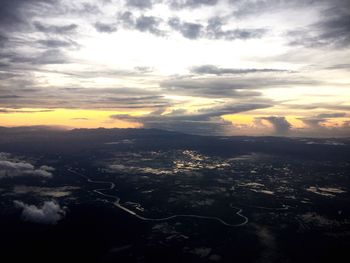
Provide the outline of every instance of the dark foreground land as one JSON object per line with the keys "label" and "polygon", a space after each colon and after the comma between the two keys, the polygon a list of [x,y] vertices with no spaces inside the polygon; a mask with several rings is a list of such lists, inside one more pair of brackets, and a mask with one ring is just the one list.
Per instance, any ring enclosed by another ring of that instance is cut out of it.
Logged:
{"label": "dark foreground land", "polygon": [[108,129],[57,131],[39,128],[0,128],[0,256],[11,260],[1,262],[61,262],[65,261],[90,262],[350,262],[350,139],[299,139],[268,137],[203,137],[157,130],[129,129]]}

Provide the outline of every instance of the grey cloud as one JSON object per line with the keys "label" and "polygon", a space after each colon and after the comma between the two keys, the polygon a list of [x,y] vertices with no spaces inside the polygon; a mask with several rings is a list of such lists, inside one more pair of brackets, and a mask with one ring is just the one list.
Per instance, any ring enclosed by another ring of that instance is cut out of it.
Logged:
{"label": "grey cloud", "polygon": [[9,39],[5,36],[0,34],[0,47],[4,47],[8,40]]}
{"label": "grey cloud", "polygon": [[119,13],[118,16],[118,20],[122,23],[124,27],[129,28],[133,28],[135,25],[135,19],[133,14],[129,11],[124,11],[126,12]]}
{"label": "grey cloud", "polygon": [[147,31],[156,35],[164,35],[164,32],[163,32],[159,29],[160,19],[152,16],[145,16],[143,15],[139,17],[136,20],[135,28],[140,31],[143,32],[147,32]]}
{"label": "grey cloud", "polygon": [[35,28],[40,31],[45,33],[58,34],[58,35],[63,34],[68,34],[73,32],[77,29],[78,25],[74,24],[64,25],[56,26],[58,25],[45,25],[40,22],[36,21],[34,24]]}
{"label": "grey cloud", "polygon": [[266,13],[270,14],[275,12],[292,10],[307,9],[321,10],[320,21],[304,28],[295,29],[288,32],[289,44],[295,46],[302,46],[314,48],[321,47],[331,47],[340,48],[349,46],[350,42],[350,14],[348,10],[350,10],[350,2],[347,0],[318,0],[320,1],[308,0],[303,1],[295,0],[261,0],[253,1],[231,0],[232,5],[234,8],[233,15],[237,17],[242,17],[254,15],[262,15]]}
{"label": "grey cloud", "polygon": [[18,28],[20,26],[25,26],[27,19],[27,13],[30,9],[30,11],[35,11],[39,12],[44,10],[51,6],[51,5],[57,1],[49,0],[1,0],[0,17],[0,29],[8,28],[13,30]]}
{"label": "grey cloud", "polygon": [[160,36],[164,36],[165,32],[164,31],[160,29],[160,24],[162,20],[159,17],[141,15],[137,17],[134,16],[130,11],[126,11],[119,14],[118,17],[119,22],[126,28],[129,29],[137,30],[141,32],[149,32],[155,35]]}
{"label": "grey cloud", "polygon": [[71,10],[74,11],[78,13],[93,14],[97,14],[101,13],[101,11],[99,7],[97,5],[89,3],[83,3],[75,9]]}
{"label": "grey cloud", "polygon": [[178,19],[180,18],[171,18],[168,22],[169,26],[177,31],[178,31],[186,38],[192,39],[196,39],[200,37],[201,35],[201,30],[203,26],[201,24],[195,23],[182,22]]}
{"label": "grey cloud", "polygon": [[208,24],[206,28],[206,34],[207,38],[216,39],[234,40],[239,39],[243,40],[256,38],[260,38],[266,34],[267,30],[262,28],[255,28],[247,29],[249,28],[243,29],[240,28],[228,30],[223,30],[222,28],[224,24],[222,18],[218,17],[214,17],[208,21]]}
{"label": "grey cloud", "polygon": [[69,47],[75,46],[73,47],[78,47],[78,44],[75,42],[71,40],[50,39],[49,39],[42,39],[44,40],[40,40],[37,42],[45,48],[53,49]]}
{"label": "grey cloud", "polygon": [[97,31],[103,33],[112,33],[117,31],[117,28],[115,24],[113,23],[108,23],[110,24],[106,23],[96,22],[94,25]]}
{"label": "grey cloud", "polygon": [[23,90],[22,88],[12,88],[10,82],[9,87],[15,96],[4,99],[0,99],[0,106],[4,108],[0,112],[5,113],[15,112],[30,113],[34,113],[35,109],[30,111],[21,109],[22,108],[43,108],[44,104],[46,109],[63,108],[106,109],[118,109],[149,108],[167,107],[173,105],[173,102],[159,94],[159,91],[153,91],[136,88],[66,88],[50,87],[50,89],[37,87],[32,91]]}
{"label": "grey cloud", "polygon": [[181,33],[185,38],[192,39],[204,38],[211,39],[238,40],[236,39],[244,40],[256,38],[260,38],[266,34],[267,30],[260,28],[245,28],[243,29],[239,28],[228,30],[223,30],[224,23],[220,17],[214,17],[208,21],[207,25],[197,23],[182,21],[178,17],[174,17],[168,20],[168,25],[173,29]]}
{"label": "grey cloud", "polygon": [[200,78],[186,77],[180,78],[182,77],[166,80],[161,82],[160,85],[166,92],[184,95],[208,97],[240,97],[259,96],[260,93],[253,90],[258,90],[270,88],[277,88],[289,87],[293,85],[313,85],[320,84],[316,81],[297,77],[273,78],[268,78],[239,76],[235,77],[206,77]]}
{"label": "grey cloud", "polygon": [[180,9],[183,8],[196,8],[204,6],[213,6],[217,4],[219,0],[168,0],[169,3],[172,8]]}
{"label": "grey cloud", "polygon": [[134,97],[107,97],[101,101],[107,104],[111,104],[120,105],[117,107],[122,108],[143,108],[147,107],[148,108],[152,108],[167,107],[172,105],[171,103],[163,98],[163,96],[138,96]]}
{"label": "grey cloud", "polygon": [[232,114],[270,107],[272,105],[265,103],[249,103],[243,104],[238,103],[236,104],[232,103],[232,105],[226,104],[222,106],[218,106],[214,107],[201,109],[194,113],[189,113],[184,109],[175,110],[167,114],[163,114],[164,110],[160,109],[147,115],[141,116],[119,115],[121,114],[109,116],[113,119],[118,119],[142,123],[145,128],[154,128],[163,129],[195,134],[205,134],[220,135],[227,134],[229,129],[232,128],[232,123],[225,121],[220,117],[223,115]]}
{"label": "grey cloud", "polygon": [[48,50],[40,54],[35,58],[32,61],[33,64],[63,64],[68,62],[68,59],[62,51],[58,49],[51,49],[53,50]]}
{"label": "grey cloud", "polygon": [[[109,77],[107,78],[116,77],[139,77],[152,72],[153,70],[152,68],[148,67],[135,67],[132,69],[113,69],[107,68],[83,70],[72,70],[68,71],[60,70],[52,70],[42,69],[38,70],[38,71],[50,73],[60,74],[68,76],[72,76],[76,78],[77,80],[78,78],[85,79],[90,79],[102,77]],[[8,79],[9,78],[13,75],[8,75]],[[6,75],[4,75],[3,78],[6,78]],[[24,68],[22,68],[22,70],[27,70]],[[0,79],[1,77],[1,72],[0,74]]]}
{"label": "grey cloud", "polygon": [[324,103],[313,103],[309,104],[302,105],[298,104],[282,104],[280,105],[290,109],[302,109],[309,110],[320,109],[333,110],[338,111],[336,110],[343,111],[350,111],[350,105],[344,105],[341,103],[334,104]]}
{"label": "grey cloud", "polygon": [[4,178],[23,177],[29,176],[38,177],[45,177],[49,178],[53,176],[50,170],[48,170],[42,167],[36,169],[32,164],[25,162],[23,162],[3,159],[1,160],[0,161],[0,178]]}
{"label": "grey cloud", "polygon": [[48,49],[48,50],[34,54],[25,56],[21,54],[14,53],[10,53],[6,54],[7,59],[11,62],[14,63],[24,63],[40,65],[41,64],[61,64],[68,63],[68,59],[63,52],[59,49]]}
{"label": "grey cloud", "polygon": [[[8,63],[0,62],[0,69],[4,69],[9,67],[10,65]],[[3,75],[1,72],[0,75]]]}
{"label": "grey cloud", "polygon": [[64,208],[61,208],[61,207],[57,202],[53,201],[45,201],[42,206],[29,205],[24,203],[21,201],[15,200],[14,202],[15,206],[22,209],[22,215],[23,220],[36,223],[45,224],[56,224],[65,217],[66,212]]}
{"label": "grey cloud", "polygon": [[[216,17],[205,23],[183,21],[176,17],[172,17],[167,21],[167,25],[173,30],[179,32],[184,37],[190,39],[198,39],[200,38],[211,39],[238,40],[236,39],[244,40],[256,38],[260,38],[266,34],[267,30],[262,28],[237,28],[229,30],[223,30],[224,22],[220,17]],[[119,13],[118,18],[119,23],[128,29],[132,29],[144,32],[149,32],[159,36],[166,36],[167,32],[161,28],[164,24],[161,18],[153,16],[147,16],[143,15],[136,17],[129,11]]]}
{"label": "grey cloud", "polygon": [[227,80],[221,80],[199,79],[194,80],[190,79],[186,79],[184,80],[170,80],[161,82],[161,86],[166,92],[181,95],[194,96],[214,98],[223,98],[228,97],[235,98],[240,98],[258,96],[262,94],[256,91],[246,91],[241,89],[247,88],[245,86],[241,86],[233,81]]}
{"label": "grey cloud", "polygon": [[31,30],[31,21],[32,17],[37,15],[40,16],[49,13],[58,2],[53,0],[1,0],[0,17],[0,47],[11,49],[20,44],[16,41],[19,39],[17,32],[28,32],[28,30]]}
{"label": "grey cloud", "polygon": [[319,114],[315,117],[322,118],[337,118],[344,117],[348,114],[344,113],[326,113],[322,114]]}
{"label": "grey cloud", "polygon": [[322,4],[322,2],[333,1],[331,0],[321,0],[317,1],[313,0],[302,0],[304,1],[296,0],[257,0],[253,1],[247,0],[228,0],[234,8],[233,15],[240,18],[248,16],[259,15],[267,13],[271,13],[275,12],[282,11],[289,9],[293,9],[309,7],[309,8],[317,6],[317,4]]}
{"label": "grey cloud", "polygon": [[260,117],[255,119],[258,120],[265,120],[269,122],[273,127],[277,135],[286,135],[290,130],[292,126],[286,119],[285,117],[269,116],[267,117]]}
{"label": "grey cloud", "polygon": [[[27,114],[35,113],[46,112],[50,112],[54,110],[28,110],[12,109],[8,109],[0,108],[0,114],[4,114],[19,113],[29,113]],[[1,99],[15,99],[22,98],[19,96],[14,95],[10,96],[0,96],[0,101],[1,103]]]}
{"label": "grey cloud", "polygon": [[335,118],[340,118],[345,117],[348,115],[345,113],[326,113],[322,114],[319,114],[315,116],[309,117],[299,118],[300,120],[308,126],[312,128],[323,128],[323,126],[322,124],[326,122],[330,119]]}
{"label": "grey cloud", "polygon": [[197,74],[210,74],[215,75],[236,74],[241,74],[256,73],[277,72],[287,72],[287,70],[273,69],[265,68],[259,69],[251,68],[245,69],[225,68],[218,67],[214,65],[202,65],[200,66],[196,66],[191,68],[191,72]]}
{"label": "grey cloud", "polygon": [[329,7],[323,11],[320,21],[313,24],[305,28],[298,29],[290,32],[288,34],[291,39],[290,41],[290,45],[304,46],[313,48],[321,47],[344,48],[350,46],[350,12],[347,10],[350,10],[350,1],[326,1]]}
{"label": "grey cloud", "polygon": [[126,0],[126,5],[130,7],[134,7],[140,9],[148,9],[152,8],[153,5],[153,1],[151,0]]}
{"label": "grey cloud", "polygon": [[335,17],[324,22],[322,22],[316,25],[318,28],[322,28],[324,32],[317,37],[319,38],[318,43],[321,44],[332,44],[338,47],[342,47],[349,46],[350,44],[350,14],[347,14],[340,17]]}
{"label": "grey cloud", "polygon": [[[9,99],[20,98],[20,96],[14,95],[2,95],[1,97],[0,95],[0,100],[3,99]],[[2,112],[1,108],[0,111],[1,112]]]}
{"label": "grey cloud", "polygon": [[311,127],[321,127],[321,124],[326,121],[327,121],[326,119],[322,118],[299,118],[300,120],[308,126]]}
{"label": "grey cloud", "polygon": [[325,69],[332,70],[340,70],[338,69],[350,70],[350,64],[334,64],[334,65],[326,67],[325,68]]}

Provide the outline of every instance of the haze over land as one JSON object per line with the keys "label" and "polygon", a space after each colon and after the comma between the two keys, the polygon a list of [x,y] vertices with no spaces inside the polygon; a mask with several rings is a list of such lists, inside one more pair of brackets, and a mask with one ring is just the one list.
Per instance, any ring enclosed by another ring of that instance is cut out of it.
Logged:
{"label": "haze over land", "polygon": [[95,1],[91,0],[2,0],[0,14],[0,126],[20,126],[37,125],[64,126],[74,128],[119,127],[133,127],[156,128],[198,134],[225,135],[268,135],[330,137],[341,137],[350,135],[350,74],[350,6],[347,0],[293,1],[275,0],[184,0],[180,1],[166,0]]}

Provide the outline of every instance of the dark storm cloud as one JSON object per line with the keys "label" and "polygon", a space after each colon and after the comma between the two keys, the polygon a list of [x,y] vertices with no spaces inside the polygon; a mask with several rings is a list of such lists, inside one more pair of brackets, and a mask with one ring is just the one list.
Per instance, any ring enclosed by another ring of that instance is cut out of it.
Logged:
{"label": "dark storm cloud", "polygon": [[113,23],[106,23],[96,22],[94,25],[94,26],[98,32],[105,33],[112,33],[117,31],[117,28],[115,24]]}
{"label": "dark storm cloud", "polygon": [[26,221],[43,224],[56,224],[65,217],[66,212],[64,208],[60,208],[62,207],[55,201],[46,201],[40,206],[30,205],[26,204],[21,201],[15,200],[14,202],[15,206],[22,209],[22,219]]}
{"label": "dark storm cloud", "polygon": [[179,109],[163,115],[164,110],[160,109],[147,115],[140,116],[120,115],[121,114],[109,116],[113,119],[116,119],[142,123],[145,128],[154,128],[171,130],[195,134],[214,134],[221,135],[226,133],[232,127],[231,123],[223,120],[221,116],[229,114],[234,114],[259,109],[271,107],[273,105],[266,103],[248,103],[244,104],[240,103],[232,103],[232,105],[226,104],[222,106],[218,106],[199,110],[195,113],[189,113],[183,109]]}
{"label": "dark storm cloud", "polygon": [[264,120],[268,121],[273,127],[276,134],[279,135],[286,135],[290,130],[292,126],[286,119],[285,117],[269,116],[267,117],[262,117],[256,118],[257,121]]}
{"label": "dark storm cloud", "polygon": [[239,74],[259,73],[274,72],[287,72],[286,70],[274,69],[270,69],[266,68],[258,69],[251,68],[245,69],[225,68],[218,67],[214,65],[202,65],[200,66],[192,67],[191,70],[192,73],[199,74],[221,75],[230,74],[234,74],[232,75]]}
{"label": "dark storm cloud", "polygon": [[126,4],[127,6],[136,8],[141,9],[148,9],[152,8],[153,4],[153,1],[151,0],[126,0]]}
{"label": "dark storm cloud", "polygon": [[40,22],[36,21],[33,23],[36,29],[40,31],[45,33],[58,34],[69,34],[75,31],[78,27],[78,25],[74,24],[62,25],[56,26],[58,25],[45,25]]}

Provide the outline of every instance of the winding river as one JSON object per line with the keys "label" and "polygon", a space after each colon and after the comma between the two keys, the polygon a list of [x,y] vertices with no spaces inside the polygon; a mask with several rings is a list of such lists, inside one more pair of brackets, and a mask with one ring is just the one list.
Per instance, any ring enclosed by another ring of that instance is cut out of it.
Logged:
{"label": "winding river", "polygon": [[242,214],[242,209],[234,206],[230,203],[230,207],[236,210],[235,214],[242,218],[242,222],[238,224],[231,224],[218,217],[206,216],[197,215],[189,214],[178,214],[166,217],[160,218],[150,218],[142,216],[124,206],[120,202],[120,198],[117,196],[104,193],[104,191],[108,191],[113,189],[117,186],[113,182],[105,181],[99,181],[93,180],[83,174],[80,173],[71,169],[68,169],[69,172],[73,173],[82,177],[90,183],[101,184],[105,184],[109,186],[105,188],[94,189],[93,191],[97,194],[105,197],[114,199],[115,201],[111,203],[115,206],[133,216],[141,220],[146,221],[164,221],[171,220],[177,218],[193,218],[198,219],[215,221],[220,223],[223,225],[230,227],[238,227],[246,225],[249,221],[247,217]]}

